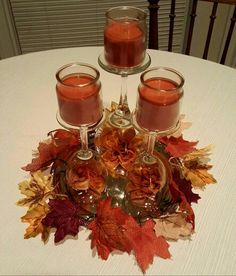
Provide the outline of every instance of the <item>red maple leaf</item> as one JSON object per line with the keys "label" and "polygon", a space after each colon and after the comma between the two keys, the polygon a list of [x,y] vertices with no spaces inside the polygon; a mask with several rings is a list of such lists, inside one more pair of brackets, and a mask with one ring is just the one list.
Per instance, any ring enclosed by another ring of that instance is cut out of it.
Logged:
{"label": "red maple leaf", "polygon": [[130,218],[126,221],[124,234],[126,238],[128,243],[130,244],[130,248],[132,248],[136,257],[136,259],[142,271],[145,272],[149,265],[153,263],[154,256],[158,256],[165,259],[170,258],[171,256],[168,250],[169,246],[164,237],[160,236],[156,236],[154,229],[155,224],[152,219],[147,221],[141,226],[135,221],[133,217],[128,217]]}
{"label": "red maple leaf", "polygon": [[172,198],[174,202],[179,204],[179,210],[187,214],[186,220],[192,224],[194,230],[195,224],[195,216],[193,210],[184,193],[185,192],[182,192],[174,180],[172,180],[169,186],[171,194],[172,194]]}
{"label": "red maple leaf", "polygon": [[169,137],[162,137],[160,140],[160,142],[166,145],[166,147],[165,149],[171,156],[176,157],[180,157],[191,152],[195,149],[195,145],[199,142],[195,141],[196,142],[190,142],[183,139],[182,134],[181,136],[177,138],[172,136],[168,138]]}
{"label": "red maple leaf", "polygon": [[54,239],[55,243],[56,243],[64,239],[65,236],[68,235],[76,236],[79,231],[79,226],[85,225],[82,219],[78,216],[78,212],[79,210],[78,205],[68,199],[60,200],[62,199],[52,199],[49,201],[50,211],[47,215],[43,220],[42,222],[45,226],[49,226],[55,228],[56,228],[55,236]]}
{"label": "red maple leaf", "polygon": [[38,149],[38,153],[37,157],[33,158],[31,163],[21,168],[27,171],[34,172],[42,168],[44,168],[50,165],[55,159],[59,159],[66,160],[77,147],[78,147],[79,143],[79,134],[77,133],[72,132],[60,129],[54,132],[50,132],[49,135],[51,135],[51,142],[49,143],[43,142],[39,143]]}
{"label": "red maple leaf", "polygon": [[89,224],[88,228],[92,230],[91,236],[92,242],[92,248],[96,246],[99,256],[103,259],[107,259],[110,253],[114,250],[118,250],[129,253],[133,250],[138,263],[143,272],[144,272],[153,261],[154,256],[159,256],[163,258],[169,258],[170,254],[168,250],[169,246],[164,238],[160,236],[157,237],[154,230],[155,223],[151,220],[146,221],[142,226],[137,223],[133,217],[125,213],[119,208],[111,208],[111,198],[101,201],[97,209],[97,218]]}
{"label": "red maple leaf", "polygon": [[172,175],[174,180],[178,187],[179,191],[181,191],[185,196],[188,203],[191,204],[192,202],[197,203],[198,201],[201,197],[197,194],[193,193],[192,189],[192,185],[190,181],[186,180],[185,178],[181,178],[179,172],[176,170],[175,170]]}

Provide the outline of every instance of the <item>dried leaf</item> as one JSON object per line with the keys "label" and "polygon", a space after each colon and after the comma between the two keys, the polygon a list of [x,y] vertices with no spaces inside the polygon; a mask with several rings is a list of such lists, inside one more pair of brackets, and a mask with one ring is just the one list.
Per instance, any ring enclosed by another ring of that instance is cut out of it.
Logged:
{"label": "dried leaf", "polygon": [[181,136],[177,138],[170,136],[172,137],[162,137],[160,140],[160,142],[166,145],[166,151],[173,157],[180,157],[192,152],[193,151],[195,150],[195,147],[198,142],[190,142],[183,139],[182,134]]}
{"label": "dried leaf", "polygon": [[115,177],[117,173],[116,170],[119,167],[123,168],[123,170],[129,170],[136,158],[138,153],[139,148],[142,143],[142,137],[139,135],[135,135],[135,131],[132,128],[124,130],[116,128],[109,127],[105,126],[99,136],[95,140],[96,146],[100,148],[102,152],[101,156],[102,162],[103,160],[104,165],[110,174]]}
{"label": "dried leaf", "polygon": [[28,206],[30,209],[37,206],[39,204],[45,205],[44,204],[45,200],[52,194],[53,190],[52,181],[52,177],[49,173],[49,175],[45,175],[40,171],[36,171],[38,172],[32,173],[31,178],[20,183],[19,184],[19,188],[22,194],[26,196],[27,197],[22,199],[17,202],[17,205],[22,206]]}
{"label": "dried leaf", "polygon": [[179,191],[181,191],[184,195],[188,203],[191,204],[192,202],[197,203],[200,198],[201,197],[197,194],[193,193],[192,188],[192,182],[181,176],[181,174],[176,170],[174,170],[172,174],[174,180],[178,187]]}
{"label": "dried leaf", "polygon": [[155,224],[152,220],[148,220],[141,226],[135,221],[133,217],[130,217],[126,222],[125,226],[126,230],[124,234],[127,240],[134,252],[137,261],[143,273],[147,270],[148,266],[153,263],[154,256],[158,256],[165,259],[170,258],[171,256],[168,250],[169,246],[165,239],[161,236],[156,236],[154,229]]}
{"label": "dried leaf", "polygon": [[79,210],[79,208],[77,204],[73,202],[68,199],[61,200],[59,199],[50,199],[49,204],[50,210],[46,217],[42,220],[43,225],[50,227],[56,228],[55,237],[54,239],[55,243],[56,243],[64,239],[66,235],[69,235],[76,236],[79,231],[79,226],[84,224],[83,220],[78,216]]}
{"label": "dried leaf", "polygon": [[104,191],[105,185],[105,181],[102,175],[102,169],[100,165],[96,160],[92,159],[86,162],[79,162],[78,158],[77,157],[73,159],[68,163],[67,174],[67,184],[73,189],[77,191],[84,190],[92,189],[93,191],[99,195]]}
{"label": "dried leaf", "polygon": [[212,153],[213,145],[209,145],[205,147],[200,149],[196,149],[190,153],[182,157],[183,158],[183,162],[188,162],[196,160],[206,160],[206,157],[210,155]]}
{"label": "dried leaf", "polygon": [[193,210],[184,193],[180,190],[178,186],[175,182],[176,181],[172,180],[169,186],[172,197],[173,203],[178,203],[180,211],[185,213],[186,215],[186,221],[191,223],[193,226],[193,230],[195,226],[195,216]]}
{"label": "dried leaf", "polygon": [[122,212],[120,208],[112,208],[111,203],[112,199],[108,197],[108,199],[101,201],[98,206],[97,211],[96,219],[89,224],[88,228],[92,230],[92,232],[90,236],[91,240],[91,244],[92,248],[96,247],[98,254],[102,259],[106,260],[111,252],[115,250],[125,251],[130,252],[129,246],[126,241],[124,235],[124,230],[123,226],[128,218],[129,216]]}
{"label": "dried leaf", "polygon": [[206,186],[204,185],[216,183],[216,179],[214,178],[212,174],[208,173],[208,168],[204,169],[200,168],[193,169],[189,169],[185,167],[183,170],[183,173],[186,179],[190,181],[195,188],[203,188]]}
{"label": "dried leaf", "polygon": [[164,217],[163,218],[155,219],[154,220],[156,223],[154,228],[157,236],[162,236],[168,239],[172,240],[185,239],[190,237],[193,231],[193,227],[192,224],[187,222],[186,219],[186,215],[183,213],[175,213]]}
{"label": "dried leaf", "polygon": [[58,158],[58,159],[67,160],[70,155],[76,150],[79,144],[79,133],[60,129],[54,132],[50,132],[51,138],[43,142],[39,143],[38,150],[39,151],[35,154],[35,158],[33,158],[31,163],[21,168],[27,171],[34,172],[38,170],[49,166],[54,161]]}
{"label": "dried leaf", "polygon": [[206,147],[198,150],[194,150],[193,152],[188,154],[183,157],[182,164],[182,173],[185,178],[190,181],[191,181],[193,187],[198,188],[203,188],[208,184],[216,183],[216,181],[214,177],[207,171],[212,168],[212,166],[208,164],[209,158],[207,158],[211,153],[212,149],[212,145],[210,145]]}
{"label": "dried leaf", "polygon": [[47,228],[42,224],[42,220],[46,217],[48,210],[48,209],[47,205],[42,205],[40,204],[35,207],[27,211],[26,215],[24,215],[21,219],[21,221],[25,223],[29,223],[30,224],[27,228],[24,237],[26,239],[37,236],[37,235],[41,233],[42,235],[42,240],[45,242],[47,239],[49,235],[49,232]]}
{"label": "dried leaf", "polygon": [[110,253],[114,250],[119,250],[129,252],[134,251],[138,264],[144,273],[148,267],[153,261],[154,256],[159,256],[163,258],[170,258],[170,254],[168,250],[169,246],[164,238],[156,236],[154,230],[154,222],[151,220],[146,221],[142,226],[137,223],[133,217],[122,212],[120,208],[111,208],[111,197],[99,203],[96,219],[89,224],[88,228],[92,230],[92,232],[90,236],[92,240],[92,247],[96,247],[99,255],[103,259],[107,259]]}

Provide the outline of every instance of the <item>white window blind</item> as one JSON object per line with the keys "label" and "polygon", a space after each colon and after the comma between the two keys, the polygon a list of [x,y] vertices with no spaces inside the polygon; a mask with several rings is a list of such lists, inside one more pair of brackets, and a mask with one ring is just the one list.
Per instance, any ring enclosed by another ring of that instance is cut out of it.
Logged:
{"label": "white window blind", "polygon": [[[112,7],[124,5],[130,5],[138,7],[148,11],[148,1],[142,0],[125,1],[121,0],[98,0],[17,0],[9,0],[13,18],[21,51],[23,54],[26,53],[56,48],[72,47],[79,46],[94,46],[103,45],[103,29],[105,21],[105,14],[106,10]],[[173,51],[181,52],[183,37],[184,37],[185,25],[186,0],[176,0],[175,34],[173,44]],[[169,18],[170,6],[170,1],[160,0],[159,19],[159,41],[160,49],[166,49],[168,41]],[[148,25],[148,17],[147,19],[147,27]]]}

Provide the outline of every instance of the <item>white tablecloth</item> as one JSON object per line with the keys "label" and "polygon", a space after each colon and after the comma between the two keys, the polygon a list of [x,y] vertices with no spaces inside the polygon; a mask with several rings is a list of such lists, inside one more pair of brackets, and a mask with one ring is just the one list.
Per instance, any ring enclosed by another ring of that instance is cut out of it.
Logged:
{"label": "white tablecloth", "polygon": [[[21,197],[17,184],[30,176],[19,168],[30,162],[32,157],[32,150],[37,148],[38,142],[45,139],[48,131],[55,129],[59,127],[55,117],[57,109],[57,103],[55,91],[55,72],[60,66],[75,61],[86,62],[94,65],[100,70],[103,89],[103,96],[104,102],[107,106],[113,100],[117,101],[120,89],[120,77],[106,72],[98,67],[97,58],[102,51],[102,47],[88,47],[83,48],[60,49],[35,53],[15,57],[0,61],[0,148],[1,164],[0,183],[1,187],[0,200],[1,211],[0,220],[1,229],[0,242],[0,274],[5,275],[108,275],[138,275],[142,274],[133,257],[126,254],[118,255],[111,255],[107,261],[100,260],[90,248],[89,231],[81,231],[76,239],[69,239],[60,245],[54,246],[52,234],[49,241],[45,246],[38,237],[24,240],[23,235],[27,224],[20,223],[20,218],[27,210],[14,204]],[[204,192],[200,191],[201,199],[198,204],[193,204],[196,220],[196,232],[190,241],[170,242],[170,251],[173,257],[168,261],[156,257],[153,264],[147,271],[146,275],[236,275],[236,269],[236,124],[236,73],[235,69],[199,59],[178,54],[149,50],[152,60],[151,66],[165,66],[174,68],[183,74],[186,81],[184,86],[185,94],[182,106],[182,113],[186,114],[186,120],[193,123],[192,127],[184,132],[184,139],[189,140],[199,140],[198,148],[214,143],[215,147],[211,162],[213,166],[211,172],[217,180],[217,184],[207,186]],[[134,109],[140,74],[128,76],[128,96],[130,107]]]}

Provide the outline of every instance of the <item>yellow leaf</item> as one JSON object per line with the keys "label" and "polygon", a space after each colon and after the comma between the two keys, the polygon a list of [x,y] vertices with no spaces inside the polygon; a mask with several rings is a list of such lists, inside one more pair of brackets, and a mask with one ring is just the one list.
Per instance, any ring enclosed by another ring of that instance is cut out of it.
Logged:
{"label": "yellow leaf", "polygon": [[205,147],[200,149],[197,149],[190,153],[186,155],[182,158],[182,171],[183,175],[187,180],[191,181],[193,187],[198,188],[203,188],[208,184],[216,183],[216,181],[214,177],[207,171],[212,168],[212,166],[206,163],[209,161],[209,157],[207,157],[211,154],[213,147],[212,145],[209,145]]}
{"label": "yellow leaf", "polygon": [[209,160],[206,160],[206,157],[210,155],[212,153],[213,145],[209,145],[205,147],[200,149],[196,149],[192,152],[184,156],[183,159],[184,162],[189,162],[195,160],[201,160],[201,164],[202,162],[207,163],[205,162]]}
{"label": "yellow leaf", "polygon": [[52,182],[52,176],[50,175],[45,175],[40,171],[38,171],[34,173],[33,172],[31,178],[20,183],[19,184],[19,188],[22,194],[26,196],[27,197],[22,199],[17,202],[17,205],[23,206],[27,206],[30,208],[32,208],[44,202],[48,196],[52,193],[53,189]]}
{"label": "yellow leaf", "polygon": [[212,174],[208,173],[208,171],[207,169],[197,168],[193,169],[189,169],[185,167],[183,171],[184,171],[184,177],[192,183],[193,187],[198,188],[204,188],[205,185],[210,184],[216,183],[216,181]]}
{"label": "yellow leaf", "polygon": [[22,222],[31,224],[27,227],[24,237],[26,239],[37,236],[37,235],[41,233],[43,241],[46,241],[48,237],[49,233],[48,229],[42,224],[42,220],[46,217],[48,210],[48,209],[47,205],[42,205],[40,204],[35,207],[27,211],[26,215],[24,215],[21,219]]}
{"label": "yellow leaf", "polygon": [[155,223],[156,223],[154,228],[157,236],[163,236],[167,239],[171,240],[186,239],[190,237],[193,231],[193,227],[192,224],[186,221],[186,215],[182,213],[175,213],[158,219],[154,219]]}

